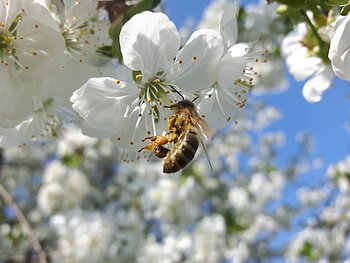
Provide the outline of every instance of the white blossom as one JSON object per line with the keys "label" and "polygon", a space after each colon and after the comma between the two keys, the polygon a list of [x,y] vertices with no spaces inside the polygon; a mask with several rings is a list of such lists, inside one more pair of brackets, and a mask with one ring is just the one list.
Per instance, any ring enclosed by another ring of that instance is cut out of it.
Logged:
{"label": "white blossom", "polygon": [[217,73],[215,81],[210,88],[204,91],[207,96],[200,100],[198,107],[199,111],[212,129],[216,132],[226,126],[229,121],[236,117],[237,113],[246,105],[247,99],[247,95],[253,87],[253,81],[257,74],[252,64],[257,61],[259,56],[265,56],[265,52],[251,52],[252,48],[252,44],[242,43],[236,43],[237,39],[237,26],[236,15],[238,8],[236,1],[231,2],[227,1],[219,1],[212,4],[205,15],[203,24],[206,24],[206,17],[214,11],[216,18],[219,14],[219,26],[215,27],[222,37],[224,46],[224,51],[217,67]]}
{"label": "white blossom", "polygon": [[305,23],[300,23],[283,39],[281,48],[283,56],[285,57],[287,66],[290,72],[297,81],[307,80],[302,91],[304,98],[309,102],[317,102],[321,100],[323,92],[331,87],[332,82],[334,78],[334,74],[331,66],[324,62],[322,59],[315,55],[318,50],[319,46],[313,46],[307,38],[308,29]]}
{"label": "white blossom", "polygon": [[344,80],[350,81],[350,65],[349,52],[350,46],[348,41],[350,34],[350,13],[348,13],[346,17],[339,17],[336,22],[334,29],[334,33],[330,41],[330,47],[328,55],[331,61],[334,72],[338,77]]}
{"label": "white blossom", "polygon": [[119,253],[117,245],[114,240],[114,234],[116,230],[115,226],[108,216],[102,213],[91,211],[84,211],[77,209],[63,214],[57,214],[51,218],[51,225],[56,231],[58,235],[58,251],[53,259],[54,262],[65,262],[69,261],[78,262],[112,262],[112,259],[116,259]]}
{"label": "white blossom", "polygon": [[45,214],[49,215],[59,211],[79,205],[80,203],[89,191],[89,183],[84,174],[80,170],[76,169],[72,169],[68,168],[58,161],[54,161],[49,164],[44,171],[44,175],[43,179],[44,183],[41,187],[38,194],[38,206]]}
{"label": "white blossom", "polygon": [[144,12],[134,16],[123,26],[120,36],[121,50],[125,65],[138,74],[133,82],[126,82],[121,79],[105,78],[93,78],[75,92],[71,98],[74,108],[83,119],[83,132],[88,135],[105,138],[113,138],[118,145],[126,149],[136,150],[141,148],[141,140],[152,134],[156,135],[164,131],[166,123],[164,119],[170,115],[170,111],[162,107],[180,99],[179,92],[189,96],[196,91],[209,86],[215,80],[215,73],[211,70],[222,54],[223,47],[221,36],[214,31],[204,30],[194,32],[183,48],[179,52],[180,42],[180,37],[174,24],[162,13]]}
{"label": "white blossom", "polygon": [[[59,67],[60,57],[64,49],[64,41],[61,36],[47,24],[51,21],[43,22],[44,19],[50,16],[40,4],[30,1],[14,0],[16,1],[1,1],[0,6],[0,72],[2,84],[0,88],[2,95],[0,99],[0,128],[8,129],[12,128],[22,121],[28,114],[32,112],[32,105],[40,94],[41,90],[37,83],[37,79],[41,78],[44,74],[49,74]],[[2,131],[0,131],[0,136],[2,135]]]}

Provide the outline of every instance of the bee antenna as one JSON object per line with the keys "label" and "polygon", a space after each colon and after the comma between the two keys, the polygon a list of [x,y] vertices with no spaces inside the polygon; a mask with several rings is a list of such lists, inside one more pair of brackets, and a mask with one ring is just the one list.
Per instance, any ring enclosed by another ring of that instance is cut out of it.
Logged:
{"label": "bee antenna", "polygon": [[170,88],[179,95],[181,95],[179,96],[183,99],[181,100],[184,100],[184,96],[176,89],[175,88],[173,85],[170,85]]}

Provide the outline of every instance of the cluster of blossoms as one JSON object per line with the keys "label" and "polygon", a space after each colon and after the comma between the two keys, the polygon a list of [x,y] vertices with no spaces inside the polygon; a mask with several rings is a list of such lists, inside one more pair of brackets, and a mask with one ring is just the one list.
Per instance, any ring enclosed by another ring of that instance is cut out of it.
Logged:
{"label": "cluster of blossoms", "polygon": [[[111,141],[103,141],[84,136],[75,128],[68,128],[60,139],[49,147],[37,145],[20,148],[9,148],[4,151],[3,175],[0,182],[21,195],[15,196],[18,201],[25,198],[20,205],[45,245],[46,252],[54,262],[160,262],[165,258],[170,262],[219,262],[224,260],[242,262],[251,259],[258,259],[263,255],[267,258],[274,257],[278,254],[269,245],[288,224],[289,219],[296,211],[291,212],[281,199],[288,177],[299,174],[298,169],[291,169],[288,165],[278,168],[274,153],[284,145],[284,135],[280,132],[265,132],[266,127],[279,117],[271,108],[259,106],[244,112],[239,118],[240,125],[227,131],[224,136],[216,141],[215,146],[207,148],[218,176],[213,177],[207,168],[206,160],[202,157],[178,177],[162,175],[159,162],[154,163],[141,160],[135,163],[115,163],[115,156],[119,154]],[[21,231],[6,223],[0,223],[0,260],[11,258],[11,242],[17,242],[19,251],[24,254],[30,248],[25,235],[17,234],[15,241],[12,236]],[[257,144],[248,131],[261,134]],[[240,164],[236,161],[243,156],[248,157],[247,162]],[[25,195],[18,189],[27,189]],[[296,174],[290,174],[290,170],[294,170]]]}
{"label": "cluster of blossoms", "polygon": [[329,11],[328,17],[322,17],[326,21],[320,22],[320,17],[318,13],[315,14],[310,11],[301,11],[304,18],[303,21],[294,26],[294,29],[286,35],[282,42],[281,50],[289,71],[297,81],[307,80],[304,85],[302,93],[305,99],[309,102],[319,102],[322,98],[323,92],[330,88],[336,76],[344,80],[349,81],[349,65],[350,61],[347,55],[350,47],[347,40],[350,32],[349,13],[345,17],[336,11],[334,13]]}
{"label": "cluster of blossoms", "polygon": [[[309,214],[304,228],[297,233],[294,241],[290,244],[286,255],[291,261],[295,262],[302,257],[310,261],[322,261],[327,262],[331,261],[342,262],[348,262],[344,259],[348,259],[350,254],[349,245],[349,232],[350,228],[349,219],[350,215],[349,212],[350,204],[349,191],[350,157],[346,156],[344,160],[329,166],[327,173],[329,181],[323,187],[311,188],[305,188],[301,189],[299,196],[304,207],[308,207],[305,214]],[[310,217],[310,211],[314,211],[316,209],[318,210],[318,214],[312,213]]]}
{"label": "cluster of blossoms", "polygon": [[[328,168],[328,182],[320,187],[299,187],[305,182],[299,177],[314,168],[319,169],[320,160],[310,161],[311,148],[307,135],[298,135],[299,151],[288,159],[279,157],[287,139],[283,131],[270,131],[269,125],[283,116],[276,108],[254,101],[237,117],[237,112],[246,105],[247,97],[254,84],[253,94],[263,94],[284,90],[288,84],[283,73],[279,45],[291,73],[299,80],[312,77],[306,82],[303,93],[307,101],[319,101],[323,91],[329,87],[335,75],[349,81],[349,17],[330,12],[330,20],[321,27],[311,14],[303,12],[303,21],[294,28],[279,27],[281,21],[276,12],[284,13],[276,2],[264,7],[265,1],[240,8],[236,1],[218,0],[208,7],[198,28],[183,45],[175,25],[163,13],[146,11],[131,17],[120,29],[120,50],[123,56],[123,65],[114,65],[110,59],[101,55],[112,42],[108,36],[109,22],[98,7],[98,0],[0,0],[0,73],[2,78],[0,105],[0,147],[7,147],[0,151],[0,196],[6,188],[26,216],[51,262],[196,262],[299,261],[340,262],[349,258],[350,156]],[[223,130],[207,147],[215,177],[208,169],[207,161],[200,156],[179,174],[171,177],[161,173],[161,163],[141,158],[136,162],[116,162],[126,158],[121,148],[133,151],[140,150],[144,137],[163,134],[172,111],[165,107],[184,98],[195,101],[198,112],[214,132]],[[4,199],[0,204],[0,261],[36,261],[37,251],[28,240],[28,227],[22,228],[12,205]],[[59,132],[64,117],[71,117],[70,103],[82,122],[81,130],[67,124],[60,137],[23,147],[9,147],[23,143],[35,137]],[[294,204],[289,195],[297,190],[300,203]],[[222,130],[232,119],[240,123]],[[239,9],[244,18],[240,21],[235,20]],[[104,1],[122,5],[123,1]],[[300,219],[304,224],[295,226]],[[126,1],[136,4],[140,1]]]}
{"label": "cluster of blossoms", "polygon": [[60,130],[64,117],[69,116],[70,103],[69,98],[74,90],[85,82],[88,77],[106,74],[111,67],[107,58],[100,55],[99,50],[110,43],[108,34],[109,22],[98,10],[98,0],[79,1],[72,0],[56,1],[18,0],[3,0],[0,4],[0,72],[1,77],[0,126],[0,147],[22,144],[35,138],[47,135],[55,136]]}
{"label": "cluster of blossoms", "polygon": [[137,150],[142,147],[142,139],[151,135],[159,135],[166,130],[167,118],[171,115],[171,111],[163,107],[185,98],[192,100],[197,97],[196,103],[199,113],[206,121],[214,132],[223,128],[231,120],[236,117],[237,112],[246,105],[247,94],[253,86],[253,81],[256,74],[251,64],[265,56],[264,52],[251,52],[251,44],[236,43],[237,35],[237,28],[236,19],[237,5],[232,2],[222,15],[217,30],[209,29],[201,29],[194,32],[180,49],[180,36],[174,24],[162,13],[143,12],[132,17],[122,28],[120,34],[120,45],[124,64],[118,70],[117,78],[103,77],[90,79],[80,89],[76,90],[71,98],[74,110],[83,118],[82,130],[84,134],[100,138],[112,138],[117,145],[125,149]]}

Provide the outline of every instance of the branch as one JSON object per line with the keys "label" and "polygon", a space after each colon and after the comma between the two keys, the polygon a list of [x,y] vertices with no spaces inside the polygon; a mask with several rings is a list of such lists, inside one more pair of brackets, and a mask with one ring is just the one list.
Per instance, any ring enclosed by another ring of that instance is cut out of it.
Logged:
{"label": "branch", "polygon": [[28,221],[24,215],[11,196],[5,188],[0,184],[0,197],[4,200],[5,204],[6,204],[12,208],[15,214],[18,221],[23,229],[24,232],[26,233],[33,248],[37,253],[38,255],[39,263],[46,263],[46,254],[42,247],[36,234],[32,228],[31,227]]}

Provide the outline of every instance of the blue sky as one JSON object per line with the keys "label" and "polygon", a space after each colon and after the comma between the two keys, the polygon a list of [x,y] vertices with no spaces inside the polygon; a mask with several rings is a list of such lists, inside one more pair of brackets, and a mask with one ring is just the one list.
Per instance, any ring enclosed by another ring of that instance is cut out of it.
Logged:
{"label": "blue sky", "polygon": [[[321,157],[324,161],[324,167],[318,172],[318,176],[323,177],[328,164],[336,162],[343,159],[348,154],[350,154],[350,134],[344,127],[346,122],[350,120],[350,110],[349,106],[350,100],[347,96],[350,92],[349,86],[346,82],[339,80],[334,81],[333,87],[325,93],[321,102],[312,104],[305,101],[301,93],[304,82],[297,82],[289,75],[290,88],[286,91],[277,95],[272,95],[264,96],[263,99],[269,104],[279,109],[283,114],[283,119],[273,124],[268,130],[283,130],[286,134],[286,144],[279,158],[282,160],[296,152],[295,136],[302,131],[310,133],[314,138],[314,155]],[[212,1],[208,0],[166,0],[165,5],[167,13],[179,28],[188,17],[193,17],[198,22],[204,9]],[[244,1],[239,1],[243,4],[252,3],[258,1],[246,0]]]}

